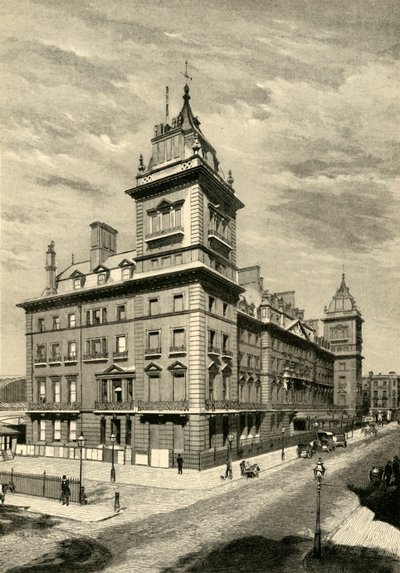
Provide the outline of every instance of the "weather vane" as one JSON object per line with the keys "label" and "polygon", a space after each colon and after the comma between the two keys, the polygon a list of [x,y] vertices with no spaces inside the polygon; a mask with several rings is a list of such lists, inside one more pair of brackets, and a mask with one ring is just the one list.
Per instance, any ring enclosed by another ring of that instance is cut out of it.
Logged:
{"label": "weather vane", "polygon": [[192,76],[191,78],[188,74],[188,60],[186,60],[185,63],[185,73],[181,72],[182,75],[189,80],[192,80]]}

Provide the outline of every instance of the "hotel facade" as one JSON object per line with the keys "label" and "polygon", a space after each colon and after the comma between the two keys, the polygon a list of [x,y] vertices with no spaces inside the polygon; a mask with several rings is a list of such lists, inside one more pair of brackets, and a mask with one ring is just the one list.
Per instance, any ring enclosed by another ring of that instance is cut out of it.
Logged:
{"label": "hotel facade", "polygon": [[[26,314],[28,422],[26,453],[74,457],[79,433],[86,437],[86,457],[108,461],[113,433],[119,463],[171,467],[179,452],[183,455],[186,467],[203,468],[224,462],[228,445],[233,456],[244,457],[279,447],[283,434],[295,444],[298,432],[313,430],[315,422],[324,423],[340,415],[355,416],[361,387],[361,316],[352,297],[352,313],[347,313],[348,290],[343,280],[324,316],[323,336],[318,335],[317,321],[305,321],[303,310],[297,309],[293,291],[274,293],[265,290],[258,266],[238,269],[236,257],[236,223],[238,211],[244,207],[234,190],[232,173],[223,178],[215,150],[205,136],[191,110],[189,88],[185,85],[182,111],[169,124],[155,125],[151,158],[146,165],[141,155],[135,186],[125,192],[136,203],[136,249],[120,253],[117,247],[118,231],[99,220],[90,225],[90,244],[88,260],[74,263],[57,275],[55,245],[51,241],[46,254],[46,287],[42,295],[20,304]],[[340,350],[332,328],[345,327],[351,352]],[[346,364],[346,388],[342,388],[339,361]]]}

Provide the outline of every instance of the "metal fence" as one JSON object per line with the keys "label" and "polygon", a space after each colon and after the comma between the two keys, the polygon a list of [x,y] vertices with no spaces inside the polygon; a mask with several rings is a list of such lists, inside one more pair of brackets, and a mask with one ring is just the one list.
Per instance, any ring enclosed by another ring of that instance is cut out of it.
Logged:
{"label": "metal fence", "polygon": [[[12,470],[8,472],[4,471],[0,471],[0,482],[3,484],[14,483],[16,493],[52,499],[60,499],[61,491],[61,486],[62,476],[53,476],[47,475],[45,471],[41,474],[28,474],[15,472]],[[70,502],[79,502],[79,495],[80,483],[78,478],[68,478],[69,480],[71,495]]]}

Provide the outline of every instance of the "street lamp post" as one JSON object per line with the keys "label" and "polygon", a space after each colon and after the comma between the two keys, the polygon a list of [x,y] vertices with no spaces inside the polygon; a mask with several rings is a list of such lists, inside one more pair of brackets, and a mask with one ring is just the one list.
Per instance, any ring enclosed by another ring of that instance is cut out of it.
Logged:
{"label": "street lamp post", "polygon": [[232,441],[233,443],[234,436],[232,432],[230,432],[227,437],[228,443],[228,450],[227,454],[228,462],[228,466],[230,474],[229,477],[231,480],[232,476],[231,456]]}
{"label": "street lamp post", "polygon": [[285,429],[283,426],[281,432],[282,437],[281,444],[281,460],[284,461],[285,457]]}
{"label": "street lamp post", "polygon": [[83,450],[85,445],[86,439],[83,435],[83,433],[82,432],[77,441],[80,449],[80,468],[79,489],[79,502],[81,506],[84,502],[84,486],[82,485],[83,473]]}
{"label": "street lamp post", "polygon": [[116,474],[114,460],[114,454],[115,450],[114,449],[116,438],[115,434],[113,432],[110,437],[112,445],[112,462],[110,480],[111,482],[115,482],[116,480]]}
{"label": "street lamp post", "polygon": [[317,502],[316,523],[314,539],[314,557],[319,559],[321,556],[321,538],[320,515],[320,510],[321,488],[321,483],[325,473],[326,469],[324,466],[321,458],[319,458],[315,468],[313,470],[314,474],[314,478],[317,482]]}

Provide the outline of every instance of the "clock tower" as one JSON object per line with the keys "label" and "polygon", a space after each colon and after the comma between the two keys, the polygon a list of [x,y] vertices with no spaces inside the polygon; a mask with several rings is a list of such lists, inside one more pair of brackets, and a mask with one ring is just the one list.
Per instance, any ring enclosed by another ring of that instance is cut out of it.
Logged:
{"label": "clock tower", "polygon": [[341,283],[328,307],[325,307],[324,321],[324,336],[330,344],[331,351],[335,354],[334,375],[334,404],[353,414],[360,408],[362,396],[361,388],[362,360],[362,323],[364,322],[355,300],[346,284],[344,273]]}

